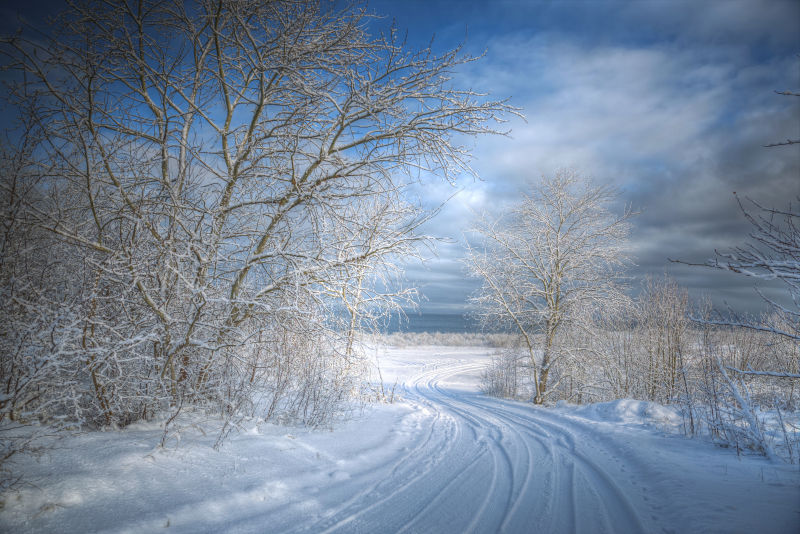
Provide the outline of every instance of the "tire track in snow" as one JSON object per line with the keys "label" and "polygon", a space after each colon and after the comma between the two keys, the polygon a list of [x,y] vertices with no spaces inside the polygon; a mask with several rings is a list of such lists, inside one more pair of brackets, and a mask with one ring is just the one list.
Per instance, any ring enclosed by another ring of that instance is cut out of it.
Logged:
{"label": "tire track in snow", "polygon": [[[394,462],[391,471],[379,482],[364,490],[360,491],[345,503],[326,513],[323,519],[311,525],[305,525],[292,532],[314,532],[359,531],[363,528],[358,524],[360,518],[382,507],[386,511],[384,519],[389,520],[394,516],[411,514],[410,518],[406,519],[406,524],[414,522],[421,512],[417,511],[412,512],[408,507],[392,507],[384,505],[390,500],[395,501],[402,500],[403,493],[409,493],[410,489],[421,482],[425,482],[429,484],[437,465],[452,451],[455,440],[462,431],[457,425],[454,432],[445,439],[435,440],[437,423],[442,420],[454,421],[451,416],[441,411],[436,404],[424,396],[418,396],[412,402],[434,412],[435,416],[424,441],[418,444],[400,459]],[[460,477],[463,471],[478,462],[486,451],[482,450],[475,456],[460,470],[444,474],[445,478],[437,480],[437,485],[450,486],[456,478]],[[425,500],[427,496],[421,493],[416,500]],[[421,465],[429,467],[421,471],[417,466]],[[363,531],[370,532],[375,530],[364,527]]]}
{"label": "tire track in snow", "polygon": [[[302,526],[291,532],[318,532],[322,533],[333,532],[350,524],[360,516],[379,506],[388,500],[396,497],[399,493],[430,474],[430,469],[419,468],[436,464],[447,452],[455,431],[444,431],[445,439],[437,435],[438,425],[443,421],[453,422],[437,410],[435,416],[426,434],[425,439],[419,442],[393,462],[387,473],[376,483],[367,483],[367,488],[359,491],[344,503],[325,513],[323,518],[309,525]],[[357,484],[359,480],[373,480],[371,474],[362,474],[353,478],[353,483]]]}
{"label": "tire track in snow", "polygon": [[[453,375],[471,371],[479,371],[484,367],[479,364],[469,364],[450,368],[447,373],[439,373],[427,379],[427,389],[420,393],[431,395],[432,391],[437,394],[437,402],[444,405],[469,423],[474,432],[487,428],[493,429],[493,450],[496,466],[498,456],[502,458],[503,467],[508,479],[503,486],[507,486],[502,504],[503,510],[499,517],[501,523],[492,525],[492,531],[502,531],[520,501],[519,497],[531,479],[530,474],[533,455],[527,442],[513,425],[507,424],[490,413],[481,412],[480,416],[475,410],[466,410],[458,405],[458,400],[444,391],[439,385],[439,381]],[[469,527],[474,531],[487,531],[488,524],[481,526],[481,521],[490,522],[493,517],[486,517],[488,505],[493,504],[497,506],[498,502],[491,502],[496,490],[497,483],[494,479],[491,488]],[[521,468],[509,449],[512,444],[525,451]],[[504,428],[515,437],[510,443],[504,444]],[[499,470],[495,469],[495,476],[499,474]],[[495,508],[494,515],[498,515]]]}
{"label": "tire track in snow", "polygon": [[[458,374],[478,372],[484,365],[472,363],[453,363],[425,370],[403,387],[405,400],[434,413],[424,439],[417,440],[412,449],[394,459],[377,482],[373,482],[319,519],[302,527],[297,531],[332,532],[568,532],[647,532],[637,510],[637,503],[630,499],[618,481],[623,476],[607,462],[597,463],[598,454],[605,454],[614,459],[613,441],[591,449],[586,442],[596,437],[591,431],[557,414],[543,414],[540,410],[445,387],[442,382]],[[353,480],[374,480],[367,473]]]}
{"label": "tire track in snow", "polygon": [[[636,506],[605,469],[577,450],[576,443],[580,438],[576,432],[563,424],[555,425],[541,421],[536,415],[539,410],[526,412],[524,416],[505,407],[506,402],[481,396],[482,404],[469,399],[475,395],[454,393],[450,390],[439,387],[438,383],[443,376],[436,380],[428,381],[432,391],[450,400],[449,405],[454,408],[453,403],[465,404],[472,408],[471,417],[475,418],[476,412],[489,413],[495,421],[499,419],[511,424],[511,428],[520,428],[531,438],[544,445],[545,450],[553,451],[552,445],[559,450],[558,460],[550,463],[561,488],[558,492],[560,506],[553,506],[548,515],[554,520],[550,530],[569,532],[577,531],[642,532],[646,530],[636,510]],[[598,525],[596,515],[588,522],[581,524],[578,512],[578,496],[576,492],[578,487],[585,487],[591,491],[602,507],[601,514],[603,525]],[[476,369],[474,364],[451,370],[448,375]],[[584,484],[576,484],[576,470],[583,480]],[[561,465],[566,466],[566,475],[557,475],[563,470]],[[529,426],[540,429],[539,433],[530,431]],[[508,525],[509,515],[501,526]],[[583,435],[584,440],[596,437]],[[563,501],[565,494],[569,496],[568,502]],[[556,414],[548,414],[550,418],[557,418]],[[567,518],[571,520],[567,523],[559,523]],[[551,431],[540,432],[546,429]]]}
{"label": "tire track in snow", "polygon": [[[603,518],[609,526],[604,529],[599,529],[596,523],[586,530],[614,532],[619,531],[633,532],[646,530],[637,511],[637,507],[619,484],[608,474],[604,468],[577,449],[576,444],[581,441],[592,444],[592,450],[595,456],[604,451],[597,444],[598,434],[585,431],[579,433],[574,429],[581,426],[570,421],[571,426],[563,424],[566,420],[553,413],[527,406],[521,406],[511,409],[506,401],[473,395],[459,397],[459,401],[479,410],[490,410],[519,425],[533,439],[543,443],[546,441],[560,450],[559,456],[579,468],[578,472],[603,505]],[[612,529],[610,525],[611,518],[623,524]],[[561,484],[570,487],[574,477],[572,475]],[[559,472],[559,464],[555,463],[555,471]],[[553,419],[560,420],[557,424],[552,423]]]}
{"label": "tire track in snow", "polygon": [[[503,527],[497,524],[497,519],[504,521],[515,501],[515,466],[508,449],[502,445],[504,435],[502,426],[472,412],[462,410],[441,398],[437,398],[436,402],[447,407],[467,422],[474,436],[484,435],[478,440],[487,446],[493,458],[492,480],[472,521],[467,527],[467,531],[496,531]],[[482,369],[481,365],[472,364],[467,366],[462,365],[448,368],[445,372],[432,372],[418,378],[415,383],[415,389],[418,394],[430,397],[430,393],[438,390],[438,381],[456,374]],[[421,377],[425,380],[424,388],[420,388]],[[498,504],[502,507],[503,512],[498,515]],[[491,524],[481,525],[482,520]]]}
{"label": "tire track in snow", "polygon": [[[603,517],[607,524],[612,516],[618,523],[621,518],[624,524],[618,528],[598,529],[598,524],[592,524],[589,530],[620,531],[633,532],[646,530],[636,510],[635,505],[615,480],[599,465],[577,449],[576,445],[580,440],[592,444],[595,455],[599,453],[596,441],[598,434],[585,432],[580,435],[572,428],[562,423],[554,424],[550,421],[542,421],[543,415],[550,419],[558,419],[559,415],[550,413],[545,414],[545,409],[538,409],[528,406],[519,406],[520,412],[510,409],[506,402],[496,399],[466,395],[458,398],[459,402],[466,404],[478,410],[489,410],[500,415],[510,422],[517,423],[533,439],[544,443],[545,440],[561,451],[557,454],[561,459],[578,468],[578,472],[604,506]],[[563,486],[574,487],[572,483],[575,475],[571,474],[562,481]],[[559,462],[554,465],[555,472],[559,472]],[[481,402],[469,398],[480,398]],[[625,522],[625,517],[631,520]],[[608,495],[614,496],[609,500]],[[613,510],[608,508],[613,505]]]}

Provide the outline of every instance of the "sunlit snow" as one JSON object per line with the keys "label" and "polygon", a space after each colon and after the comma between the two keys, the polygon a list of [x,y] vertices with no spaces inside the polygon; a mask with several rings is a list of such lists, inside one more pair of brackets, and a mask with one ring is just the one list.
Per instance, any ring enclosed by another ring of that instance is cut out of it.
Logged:
{"label": "sunlit snow", "polygon": [[562,404],[550,409],[487,397],[479,392],[479,375],[492,349],[461,347],[420,347],[376,351],[386,384],[399,383],[394,404],[368,405],[359,416],[333,429],[311,429],[250,422],[215,452],[213,433],[203,434],[202,425],[187,426],[162,449],[160,424],[137,424],[116,432],[94,432],[60,441],[48,455],[23,465],[31,484],[12,494],[0,514],[0,532],[453,532],[797,532],[800,525],[800,474],[795,466],[769,462],[762,457],[743,455],[668,432],[677,420],[670,409],[629,399],[581,407]]}

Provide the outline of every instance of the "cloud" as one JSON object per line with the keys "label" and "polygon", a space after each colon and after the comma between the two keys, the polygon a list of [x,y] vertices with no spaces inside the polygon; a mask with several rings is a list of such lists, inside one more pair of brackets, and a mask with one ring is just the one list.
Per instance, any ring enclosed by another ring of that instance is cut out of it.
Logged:
{"label": "cloud", "polygon": [[[766,149],[762,145],[800,135],[800,106],[796,99],[775,95],[774,90],[800,85],[796,75],[800,62],[791,47],[796,41],[797,19],[785,20],[798,9],[786,2],[770,3],[761,11],[751,2],[709,2],[707,12],[690,3],[678,5],[674,12],[653,1],[617,9],[617,20],[651,24],[659,38],[646,41],[619,35],[593,41],[564,32],[517,32],[490,37],[488,57],[459,73],[458,83],[481,89],[488,87],[495,96],[512,95],[514,104],[523,107],[528,121],[512,120],[512,137],[482,138],[475,144],[475,166],[484,182],[462,184],[465,189],[427,228],[457,241],[477,210],[500,212],[531,180],[565,166],[576,167],[599,182],[617,185],[623,202],[642,212],[636,221],[631,246],[638,265],[631,274],[637,277],[668,271],[696,293],[706,290],[736,306],[753,309],[760,307],[750,281],[668,263],[668,257],[697,262],[713,256],[715,250],[742,244],[749,229],[732,192],[770,206],[783,206],[800,192],[800,150],[797,146]],[[456,293],[473,288],[452,265],[460,254],[459,246],[447,245],[429,268],[439,273],[424,292],[431,302],[453,302]],[[434,187],[434,197],[443,193]]]}
{"label": "cloud", "polygon": [[630,2],[621,10],[621,17],[629,23],[638,25],[664,37],[671,37],[692,43],[711,43],[729,45],[738,45],[754,43],[777,46],[792,42],[797,43],[798,20],[800,20],[800,4],[793,0],[707,0],[700,2],[693,0],[672,0],[668,2],[652,1]]}

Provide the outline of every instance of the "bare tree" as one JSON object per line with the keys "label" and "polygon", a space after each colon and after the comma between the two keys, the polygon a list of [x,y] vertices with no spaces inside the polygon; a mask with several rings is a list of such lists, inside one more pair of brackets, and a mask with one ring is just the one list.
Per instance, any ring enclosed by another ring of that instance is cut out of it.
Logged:
{"label": "bare tree", "polygon": [[646,365],[645,379],[646,399],[667,403],[674,401],[680,386],[679,381],[686,376],[680,376],[684,366],[683,359],[688,347],[689,328],[688,311],[688,292],[671,279],[666,278],[659,280],[648,278],[637,301],[635,333],[640,337],[638,341],[639,346],[645,353],[644,361]]}
{"label": "bare tree", "polygon": [[[241,392],[260,380],[274,380],[276,395],[300,384],[345,384],[325,374],[349,369],[322,356],[301,370],[319,374],[297,379],[298,368],[278,356],[288,353],[352,355],[351,335],[345,345],[329,339],[356,325],[363,310],[386,309],[413,295],[392,285],[396,256],[415,256],[422,210],[404,198],[407,186],[431,172],[452,180],[469,169],[469,151],[457,142],[465,136],[496,132],[494,121],[511,107],[475,92],[452,87],[450,73],[472,59],[457,49],[438,55],[429,50],[408,52],[393,30],[375,39],[366,30],[373,17],[352,6],[340,10],[305,1],[252,2],[209,0],[195,2],[142,0],[122,2],[75,2],[55,20],[52,36],[22,34],[2,41],[3,66],[10,70],[8,100],[38,131],[34,146],[25,153],[38,192],[20,204],[26,223],[70,251],[74,259],[63,282],[75,289],[82,312],[79,342],[71,361],[96,423],[125,423],[171,404],[215,401],[229,414],[242,406]],[[341,398],[339,389],[330,396],[298,394],[296,406],[323,398]]]}
{"label": "bare tree", "polygon": [[789,461],[795,461],[798,444],[796,428],[784,422],[781,411],[794,409],[795,390],[800,371],[800,261],[800,215],[791,204],[785,210],[765,207],[750,199],[744,202],[736,195],[740,209],[751,226],[750,242],[728,251],[716,251],[716,257],[701,264],[682,263],[732,272],[759,281],[780,281],[786,290],[782,297],[768,297],[756,284],[755,291],[771,307],[771,312],[756,318],[742,317],[730,309],[725,317],[708,309],[701,316],[691,318],[703,328],[701,361],[702,373],[697,381],[699,404],[689,407],[692,413],[696,412],[715,438],[739,448],[743,446],[759,450],[768,457],[776,457],[774,440],[764,432],[765,421],[761,412],[773,411],[778,417],[783,443],[779,443]]}
{"label": "bare tree", "polygon": [[[668,403],[674,402],[686,387],[685,360],[693,339],[688,318],[688,292],[671,279],[646,277],[638,295],[626,303],[624,299],[618,299],[618,304],[611,307],[604,307],[602,313],[596,313],[583,320],[582,329],[570,329],[568,344],[577,348],[567,367],[579,392],[578,401],[605,401],[620,398],[633,398]],[[561,396],[574,399],[574,394]]]}
{"label": "bare tree", "polygon": [[493,220],[482,219],[474,230],[483,240],[481,248],[468,248],[466,262],[471,274],[482,280],[482,286],[472,301],[478,307],[477,315],[486,323],[499,325],[520,334],[527,351],[534,378],[534,402],[538,404],[545,402],[548,391],[548,376],[559,357],[558,334],[565,325],[592,306],[601,304],[609,305],[618,294],[614,281],[626,260],[624,247],[629,231],[630,210],[617,215],[608,209],[615,196],[610,188],[594,185],[573,171],[564,170],[549,178],[545,178],[527,195],[505,215]]}

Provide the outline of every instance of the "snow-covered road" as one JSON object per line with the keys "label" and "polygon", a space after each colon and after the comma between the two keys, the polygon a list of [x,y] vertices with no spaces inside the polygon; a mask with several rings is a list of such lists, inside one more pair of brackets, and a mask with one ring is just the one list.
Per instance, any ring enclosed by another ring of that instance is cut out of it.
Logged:
{"label": "snow-covered road", "polygon": [[488,358],[489,349],[431,347],[387,350],[381,357],[385,380],[399,379],[399,402],[369,409],[364,415],[329,433],[262,424],[231,438],[219,454],[208,447],[213,438],[187,432],[179,449],[153,449],[159,431],[142,424],[117,433],[96,433],[83,436],[42,463],[30,465],[31,475],[53,473],[8,502],[0,514],[0,531],[121,532],[467,533],[676,532],[800,532],[800,475],[796,466],[774,464],[755,456],[736,457],[735,452],[660,432],[658,419],[670,415],[647,403],[624,401],[581,408],[548,409],[483,396],[478,390],[478,378]]}
{"label": "snow-covered road", "polygon": [[403,395],[416,409],[432,415],[412,446],[396,457],[379,478],[378,483],[361,491],[345,505],[328,512],[324,520],[300,527],[296,532],[547,532],[551,533],[722,532],[800,532],[800,489],[797,477],[780,478],[772,465],[757,459],[747,459],[762,464],[759,479],[752,464],[743,470],[754,482],[763,482],[764,466],[777,478],[771,481],[766,495],[753,496],[745,479],[734,477],[727,468],[717,469],[720,451],[731,461],[730,453],[678,438],[666,438],[648,430],[621,426],[612,422],[594,421],[524,404],[504,401],[480,394],[475,387],[484,363],[464,359],[439,361],[406,382]]}
{"label": "snow-covered road", "polygon": [[405,399],[434,415],[412,448],[399,455],[378,484],[363,491],[324,520],[299,530],[329,532],[650,532],[653,521],[661,522],[659,507],[648,494],[652,490],[642,486],[643,470],[628,464],[626,446],[613,440],[599,440],[591,430],[542,410],[505,403],[470,392],[446,387],[446,380],[459,374],[478,374],[483,365],[472,363],[452,363],[423,372],[406,385]]}

